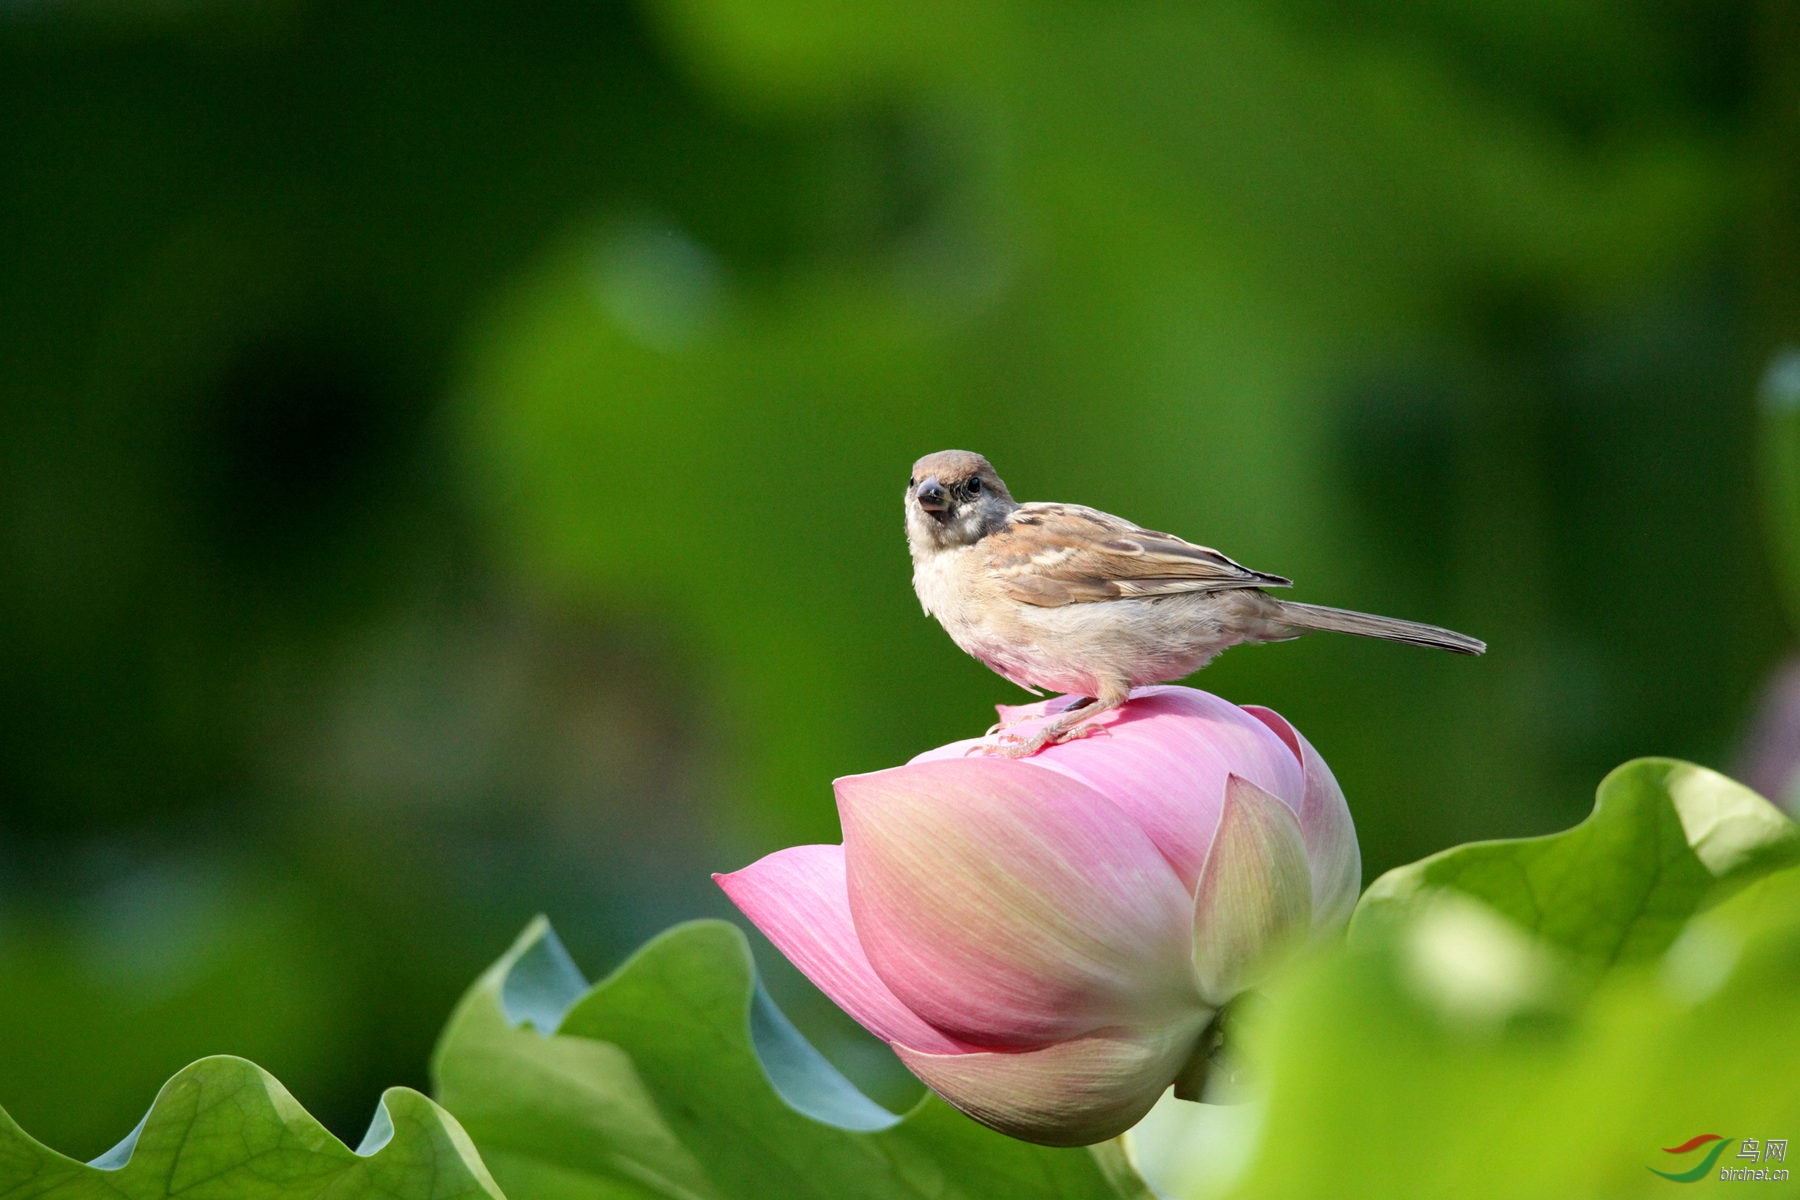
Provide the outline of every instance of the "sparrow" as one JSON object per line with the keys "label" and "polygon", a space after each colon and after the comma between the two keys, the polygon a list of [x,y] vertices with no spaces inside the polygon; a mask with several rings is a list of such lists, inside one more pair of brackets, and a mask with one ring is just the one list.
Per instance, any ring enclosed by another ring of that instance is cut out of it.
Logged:
{"label": "sparrow", "polygon": [[987,460],[972,452],[946,449],[915,462],[905,493],[905,522],[917,597],[958,646],[1013,683],[1081,697],[1029,739],[1003,739],[990,751],[1017,758],[1097,729],[1083,723],[1126,702],[1133,687],[1181,679],[1236,644],[1288,640],[1315,630],[1344,632],[1475,656],[1486,651],[1482,640],[1426,624],[1274,598],[1265,589],[1292,586],[1285,577],[1251,570],[1217,551],[1086,506],[1059,503],[1017,503]]}

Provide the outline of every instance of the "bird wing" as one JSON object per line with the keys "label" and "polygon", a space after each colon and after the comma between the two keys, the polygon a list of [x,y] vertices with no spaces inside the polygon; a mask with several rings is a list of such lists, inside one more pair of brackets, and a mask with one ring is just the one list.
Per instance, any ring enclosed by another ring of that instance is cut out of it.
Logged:
{"label": "bird wing", "polygon": [[988,536],[992,563],[1010,597],[1020,602],[1045,607],[1106,600],[1259,587],[1291,587],[1289,579],[1248,569],[1219,552],[1165,533],[1147,530],[1109,514],[1079,505],[1035,503],[1021,506],[1010,515],[1007,525]]}

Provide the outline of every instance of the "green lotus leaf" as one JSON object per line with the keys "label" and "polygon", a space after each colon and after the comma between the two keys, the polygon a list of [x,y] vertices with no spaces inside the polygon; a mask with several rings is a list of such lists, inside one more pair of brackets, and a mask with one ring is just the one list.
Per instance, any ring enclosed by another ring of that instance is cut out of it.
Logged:
{"label": "green lotus leaf", "polygon": [[203,1059],[181,1070],[164,1085],[143,1121],[121,1143],[88,1164],[40,1145],[0,1111],[0,1196],[10,1200],[156,1200],[167,1196],[195,1200],[505,1200],[466,1135],[454,1119],[425,1096],[401,1087],[386,1091],[362,1145],[353,1152],[308,1114],[276,1079],[244,1059],[221,1056]]}
{"label": "green lotus leaf", "polygon": [[1800,869],[1768,875],[1688,921],[1666,954],[1605,972],[1579,1003],[1546,1010],[1528,982],[1482,966],[1518,961],[1515,941],[1541,945],[1489,909],[1448,893],[1368,930],[1348,951],[1309,962],[1270,996],[1244,1034],[1263,1075],[1267,1108],[1252,1130],[1247,1164],[1234,1180],[1207,1175],[1205,1161],[1187,1162],[1186,1184],[1164,1190],[1174,1200],[1330,1196],[1338,1198],[1508,1200],[1518,1197],[1662,1197],[1685,1181],[1721,1181],[1721,1170],[1764,1173],[1722,1177],[1727,1186],[1770,1195],[1794,1195],[1800,1164],[1785,1149],[1800,1132],[1800,1022],[1794,1021],[1793,998],[1800,990]]}
{"label": "green lotus leaf", "polygon": [[753,1200],[932,1198],[936,1200],[1150,1200],[1117,1141],[1088,1149],[1051,1149],[1018,1142],[987,1130],[928,1095],[905,1116],[889,1113],[859,1092],[808,1044],[760,989],[745,936],[728,922],[698,921],[676,927],[647,944],[607,979],[589,989],[548,926],[540,918],[463,998],[441,1040],[433,1061],[438,1099],[462,1122],[512,1200]]}
{"label": "green lotus leaf", "polygon": [[1351,940],[1366,939],[1374,927],[1409,916],[1447,890],[1479,901],[1563,951],[1576,971],[1590,978],[1620,964],[1653,958],[1666,950],[1692,915],[1758,878],[1800,860],[1800,833],[1789,819],[1748,788],[1706,768],[1671,759],[1649,758],[1630,761],[1604,777],[1591,815],[1574,828],[1551,836],[1465,844],[1388,872],[1367,889],[1352,919]]}

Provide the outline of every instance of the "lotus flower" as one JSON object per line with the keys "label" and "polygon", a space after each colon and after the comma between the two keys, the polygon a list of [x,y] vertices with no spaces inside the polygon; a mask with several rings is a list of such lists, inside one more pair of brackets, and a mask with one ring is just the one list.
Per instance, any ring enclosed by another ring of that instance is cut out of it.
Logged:
{"label": "lotus flower", "polygon": [[[1134,1125],[1173,1081],[1203,1072],[1212,1020],[1235,996],[1258,983],[1280,950],[1312,932],[1336,930],[1347,918],[1360,886],[1360,859],[1344,794],[1312,747],[1278,714],[1182,687],[1152,687],[1092,723],[1104,731],[1016,760],[974,755],[980,741],[960,742],[920,755],[907,765],[834,782],[845,843],[791,847],[717,880],[740,909],[823,991],[892,1049],[932,1090],[973,1118],[1012,1136],[1049,1145],[1089,1145]],[[1060,699],[1001,711],[1023,733],[1068,705]]]}

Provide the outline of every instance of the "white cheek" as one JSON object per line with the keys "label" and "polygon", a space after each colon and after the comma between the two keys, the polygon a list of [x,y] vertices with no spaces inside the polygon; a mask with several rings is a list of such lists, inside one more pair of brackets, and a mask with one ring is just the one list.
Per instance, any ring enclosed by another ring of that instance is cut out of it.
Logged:
{"label": "white cheek", "polygon": [[922,544],[928,544],[934,541],[931,519],[914,504],[908,503],[905,516],[905,525],[910,541]]}

